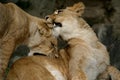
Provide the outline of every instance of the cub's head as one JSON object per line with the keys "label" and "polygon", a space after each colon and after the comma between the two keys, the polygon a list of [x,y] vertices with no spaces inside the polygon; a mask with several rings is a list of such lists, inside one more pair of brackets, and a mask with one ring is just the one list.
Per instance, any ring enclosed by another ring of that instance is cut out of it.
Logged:
{"label": "cub's head", "polygon": [[64,39],[65,36],[69,36],[78,25],[79,24],[79,20],[78,19],[80,18],[84,11],[85,7],[83,3],[81,2],[80,2],[76,4],[71,7],[66,7],[68,8],[64,9],[57,10],[51,15],[46,16],[46,19],[49,27],[52,28],[53,28],[53,35],[58,36],[62,36]]}
{"label": "cub's head", "polygon": [[43,19],[42,19],[38,21],[36,25],[36,27],[37,25],[36,30],[34,26],[31,30],[31,34],[32,32],[29,44],[30,52],[28,54],[29,56],[36,55],[41,55],[41,54],[46,56],[55,57],[56,57],[57,52],[55,51],[57,51],[56,44],[57,46],[57,41],[55,37],[53,35],[52,37],[51,30],[47,25],[46,21]]}

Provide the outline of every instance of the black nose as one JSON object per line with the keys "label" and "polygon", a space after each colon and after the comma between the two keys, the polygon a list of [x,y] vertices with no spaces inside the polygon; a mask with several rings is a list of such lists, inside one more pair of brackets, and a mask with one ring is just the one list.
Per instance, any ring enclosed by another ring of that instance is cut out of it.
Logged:
{"label": "black nose", "polygon": [[47,16],[45,17],[46,21],[49,17]]}

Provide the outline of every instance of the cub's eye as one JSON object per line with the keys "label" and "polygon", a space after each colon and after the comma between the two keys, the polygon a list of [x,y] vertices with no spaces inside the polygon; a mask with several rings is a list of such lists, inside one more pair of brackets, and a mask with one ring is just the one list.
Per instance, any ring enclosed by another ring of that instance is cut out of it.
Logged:
{"label": "cub's eye", "polygon": [[53,13],[56,14],[58,14],[64,11],[62,10],[57,10]]}
{"label": "cub's eye", "polygon": [[37,55],[48,56],[43,53],[40,53],[36,52],[32,55],[36,56]]}
{"label": "cub's eye", "polygon": [[62,24],[58,22],[54,22],[54,27],[62,27]]}

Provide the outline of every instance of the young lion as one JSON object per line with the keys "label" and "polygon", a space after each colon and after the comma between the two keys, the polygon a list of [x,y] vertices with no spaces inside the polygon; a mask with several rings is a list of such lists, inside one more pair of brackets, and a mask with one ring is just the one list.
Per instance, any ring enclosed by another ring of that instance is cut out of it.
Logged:
{"label": "young lion", "polygon": [[44,56],[28,56],[30,57],[25,57],[20,59],[15,62],[10,70],[10,72],[9,72],[6,80],[68,80],[67,74],[68,74],[67,70],[68,71],[65,65],[63,60],[59,57],[60,58],[52,58]]}
{"label": "young lion", "polygon": [[[43,55],[41,55],[41,53],[54,54],[58,53],[57,52],[56,44],[57,43],[53,42],[57,40],[53,37],[52,37],[48,36],[50,37],[45,38],[47,37],[41,38],[44,40],[37,46],[35,46],[32,50],[31,48],[30,55],[32,54],[36,55],[36,52],[38,56],[31,56],[22,58],[16,61],[12,66],[10,70],[6,79],[7,80],[68,80],[68,75],[66,74],[68,74],[67,70],[68,69],[67,65],[67,63],[68,65],[67,60],[68,62],[66,54],[65,55],[64,50],[61,50],[59,54],[59,57],[53,58]],[[39,53],[40,55],[40,56],[38,55]],[[50,43],[52,42],[53,44]]]}
{"label": "young lion", "polygon": [[[80,3],[73,5],[73,7],[67,7],[66,9],[60,10],[55,11],[55,13],[46,17],[47,22],[48,20],[48,25],[52,28],[53,28],[53,35],[58,36],[56,37],[60,36],[65,40],[68,42],[68,46],[66,47],[66,51],[67,51],[70,57],[69,64],[69,72],[70,80],[95,80],[99,74],[103,72],[109,64],[109,56],[105,46],[99,41],[94,32],[90,27],[84,20],[81,16],[84,11],[85,6],[84,5],[84,4],[80,2]],[[52,23],[53,27],[51,26]]]}
{"label": "young lion", "polygon": [[45,34],[47,37],[51,33],[50,30],[45,27],[47,27],[46,22],[42,19],[40,19],[36,17],[30,15],[25,12],[14,4],[13,3],[3,4],[0,3],[0,80],[2,80],[4,75],[4,72],[7,66],[8,62],[9,59],[14,49],[20,44],[24,44],[31,48],[37,45],[41,42],[41,35]]}

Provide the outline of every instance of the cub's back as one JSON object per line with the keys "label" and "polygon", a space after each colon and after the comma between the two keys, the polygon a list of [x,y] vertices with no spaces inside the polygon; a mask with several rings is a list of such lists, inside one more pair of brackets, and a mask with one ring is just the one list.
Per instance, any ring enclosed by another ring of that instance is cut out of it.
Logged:
{"label": "cub's back", "polygon": [[7,79],[8,80],[67,80],[66,78],[68,77],[64,76],[62,76],[68,72],[64,71],[66,70],[64,66],[60,67],[58,67],[64,64],[60,61],[62,60],[57,59],[53,59],[45,56],[32,56],[28,57],[22,58],[16,61],[11,68],[8,74]]}

